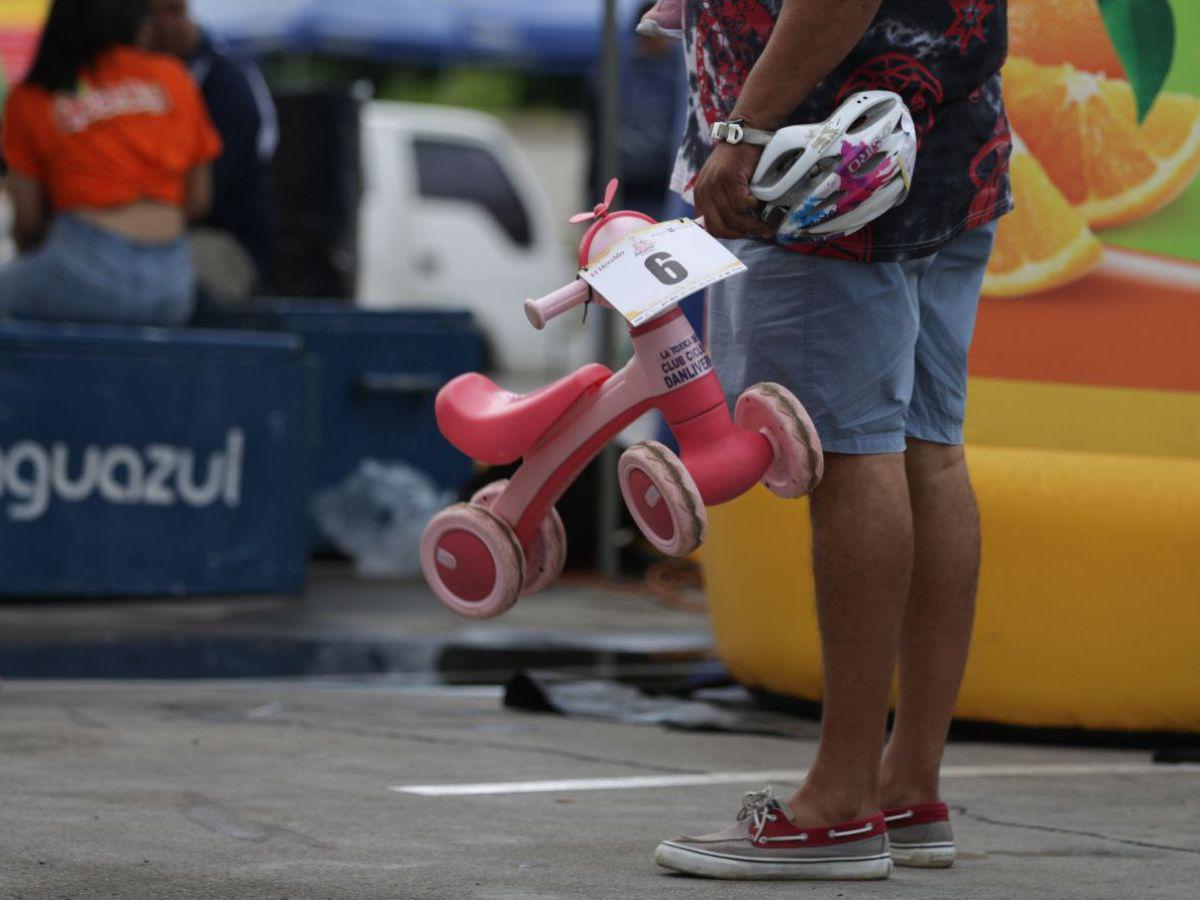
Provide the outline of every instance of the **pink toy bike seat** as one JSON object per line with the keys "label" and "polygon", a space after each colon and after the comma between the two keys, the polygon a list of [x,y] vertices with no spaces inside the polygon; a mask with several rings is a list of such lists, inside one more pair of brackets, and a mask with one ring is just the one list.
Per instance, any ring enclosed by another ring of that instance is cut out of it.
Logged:
{"label": "pink toy bike seat", "polygon": [[612,374],[610,369],[600,363],[592,363],[557,381],[527,394],[516,394],[505,390],[480,373],[467,373],[454,378],[439,391],[436,400],[436,418],[443,435],[458,449],[475,460],[492,465],[511,463],[524,456],[585,392],[607,380]]}

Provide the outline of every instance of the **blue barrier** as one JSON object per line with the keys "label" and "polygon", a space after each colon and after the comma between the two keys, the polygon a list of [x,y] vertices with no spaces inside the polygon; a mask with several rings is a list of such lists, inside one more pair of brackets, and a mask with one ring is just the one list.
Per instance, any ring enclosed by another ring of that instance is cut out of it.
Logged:
{"label": "blue barrier", "polygon": [[143,595],[298,591],[303,582],[307,542],[306,513],[314,420],[315,372],[296,336],[18,323],[0,325],[0,595]]}
{"label": "blue barrier", "polygon": [[437,390],[456,375],[484,367],[484,341],[470,313],[415,310],[379,311],[356,310],[337,303],[275,300],[260,301],[245,309],[207,312],[198,322],[206,326],[254,328],[287,332],[302,337],[306,350],[320,362],[320,449],[313,467],[313,489],[319,490],[343,479],[367,456],[385,461],[402,460],[426,473],[442,487],[460,489],[473,476],[473,463],[445,440],[437,428],[433,405]]}

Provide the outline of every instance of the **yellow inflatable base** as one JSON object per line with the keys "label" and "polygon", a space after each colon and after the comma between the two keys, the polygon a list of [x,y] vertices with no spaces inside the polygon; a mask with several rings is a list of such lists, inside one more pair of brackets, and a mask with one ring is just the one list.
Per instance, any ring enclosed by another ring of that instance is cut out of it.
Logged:
{"label": "yellow inflatable base", "polygon": [[[1200,460],[1033,449],[980,446],[967,448],[983,524],[983,561],[973,644],[956,715],[962,718],[1021,725],[1200,732]],[[703,555],[710,609],[719,653],[731,673],[744,684],[799,698],[819,700],[822,684],[811,571],[810,532],[806,501],[783,501],[758,488],[732,503],[711,509],[709,535]]]}

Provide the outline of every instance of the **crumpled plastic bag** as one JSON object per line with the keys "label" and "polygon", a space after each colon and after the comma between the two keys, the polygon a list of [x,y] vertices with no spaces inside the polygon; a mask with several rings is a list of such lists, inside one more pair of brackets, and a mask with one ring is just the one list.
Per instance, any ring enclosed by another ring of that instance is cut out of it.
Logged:
{"label": "crumpled plastic bag", "polygon": [[312,511],[321,534],[339,550],[353,559],[357,573],[367,577],[413,577],[420,573],[420,542],[425,527],[434,514],[455,500],[454,492],[441,490],[427,475],[403,462],[383,462],[367,457],[342,481],[317,493],[312,500]]}

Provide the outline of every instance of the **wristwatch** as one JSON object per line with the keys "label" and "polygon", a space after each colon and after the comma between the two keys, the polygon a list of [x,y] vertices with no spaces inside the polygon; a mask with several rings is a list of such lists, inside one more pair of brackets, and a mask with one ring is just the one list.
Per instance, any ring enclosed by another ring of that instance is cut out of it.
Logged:
{"label": "wristwatch", "polygon": [[774,133],[746,126],[743,119],[739,118],[726,121],[719,121],[712,124],[710,135],[713,141],[724,142],[735,145],[741,143],[760,145],[767,145]]}

